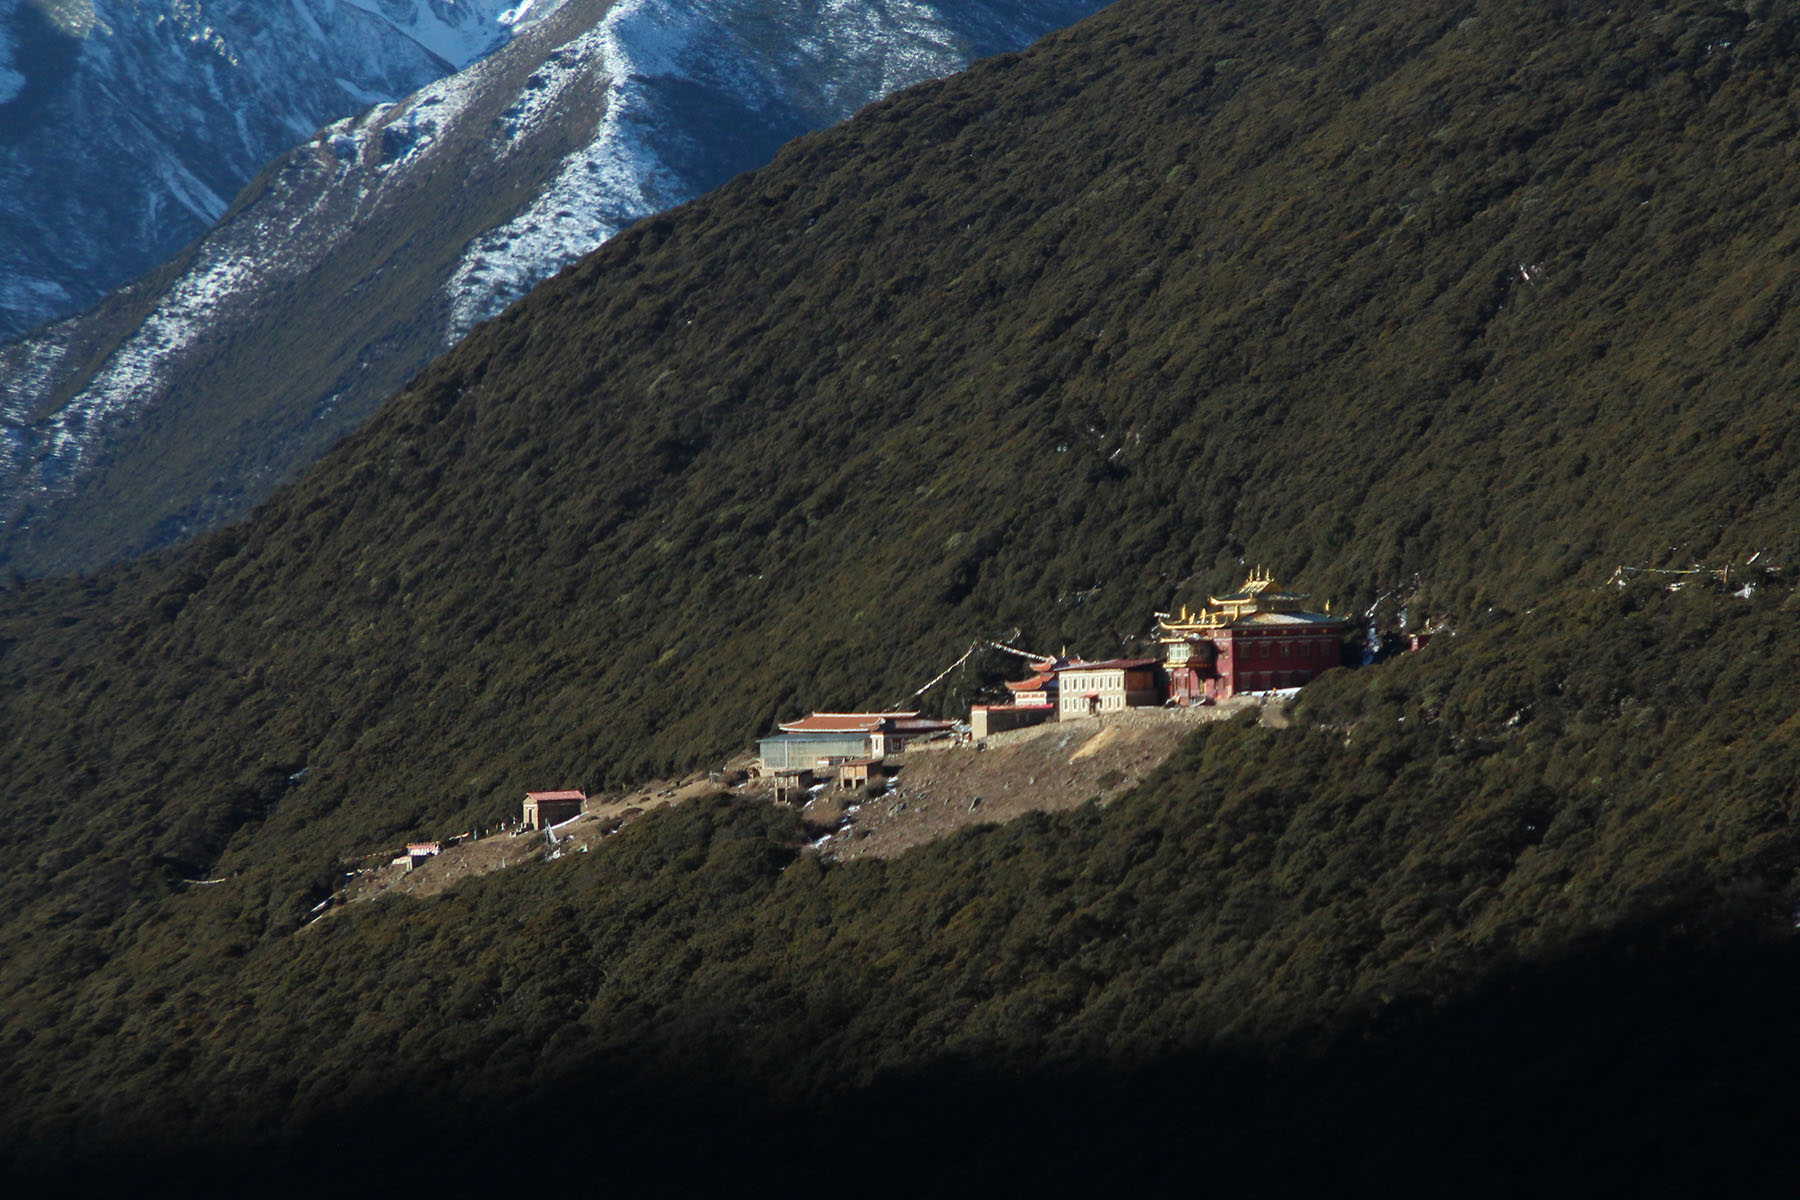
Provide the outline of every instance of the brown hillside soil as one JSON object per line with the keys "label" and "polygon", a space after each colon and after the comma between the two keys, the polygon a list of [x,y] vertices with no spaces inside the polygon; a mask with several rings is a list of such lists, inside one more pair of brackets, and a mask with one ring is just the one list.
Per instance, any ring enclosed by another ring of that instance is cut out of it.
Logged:
{"label": "brown hillside soil", "polygon": [[[324,915],[342,911],[345,905],[392,894],[422,897],[440,894],[463,879],[547,858],[553,851],[543,831],[506,831],[444,847],[444,851],[411,869],[390,862],[400,849],[373,854],[365,860],[382,864],[358,869]],[[578,854],[651,809],[724,790],[717,777],[698,772],[677,780],[653,780],[623,795],[590,797],[587,809],[577,819],[558,830],[558,851]],[[735,761],[727,769],[743,767]]]}
{"label": "brown hillside soil", "polygon": [[[1060,722],[995,735],[976,745],[917,748],[888,762],[894,772],[883,794],[873,797],[826,782],[802,808],[809,823],[833,831],[816,845],[820,853],[837,861],[896,854],[974,824],[1007,822],[1027,812],[1069,809],[1095,798],[1103,803],[1137,785],[1167,757],[1197,725],[1256,709],[1265,724],[1286,725],[1284,705],[1242,696],[1221,706],[1191,709],[1147,709]],[[543,832],[506,831],[454,845],[411,870],[389,863],[357,872],[324,916],[343,911],[346,905],[392,894],[422,897],[440,894],[461,880],[548,857],[553,852]],[[650,809],[716,793],[728,787],[747,797],[768,793],[765,781],[739,781],[750,760],[740,757],[714,773],[695,773],[677,780],[653,780],[623,795],[594,797],[580,818],[560,829],[557,853],[580,853]]]}
{"label": "brown hillside soil", "polygon": [[458,881],[542,857],[546,847],[546,839],[542,833],[523,834],[499,833],[488,837],[452,846],[409,871],[405,866],[390,862],[360,871],[335,898],[337,902],[329,912],[341,911],[346,904],[376,899],[388,894],[424,897],[441,893]]}
{"label": "brown hillside soil", "polygon": [[[1141,782],[1201,723],[1223,719],[1260,706],[1256,699],[1239,698],[1220,706],[1194,709],[1148,709],[1050,724],[994,735],[978,746],[908,751],[885,794],[873,798],[829,786],[805,807],[805,816],[819,825],[843,824],[817,846],[821,854],[838,861],[894,855],[967,826],[1008,821],[1028,812],[1069,809],[1096,797],[1103,803]],[[1263,707],[1266,720],[1278,706]]]}

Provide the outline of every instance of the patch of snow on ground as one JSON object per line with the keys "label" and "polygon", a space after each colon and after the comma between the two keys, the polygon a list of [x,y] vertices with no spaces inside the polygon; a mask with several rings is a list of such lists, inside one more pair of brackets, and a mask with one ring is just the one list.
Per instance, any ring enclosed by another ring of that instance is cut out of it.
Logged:
{"label": "patch of snow on ground", "polygon": [[[41,393],[47,379],[67,353],[67,345],[53,337],[45,337],[12,351],[13,358],[5,363],[5,371],[0,377],[0,436],[0,478],[13,478],[20,474],[29,460],[35,441],[30,431],[31,399]],[[4,288],[0,288],[0,298],[4,297]]]}
{"label": "patch of snow on ground", "polygon": [[502,12],[496,19],[499,24],[517,30],[538,23],[555,14],[563,8],[568,0],[523,0],[516,7]]}
{"label": "patch of snow on ground", "polygon": [[453,336],[459,337],[477,323],[496,314],[538,282],[605,242],[627,225],[682,199],[680,183],[648,144],[643,131],[632,118],[638,77],[670,63],[673,46],[690,34],[679,15],[665,12],[654,0],[620,0],[596,28],[570,48],[584,57],[597,53],[608,82],[606,106],[596,138],[583,150],[569,157],[546,189],[520,216],[471,242],[451,280]]}
{"label": "patch of snow on ground", "polygon": [[315,40],[325,44],[329,40],[323,29],[319,25],[302,0],[290,0],[291,6],[297,18]]}
{"label": "patch of snow on ground", "polygon": [[461,118],[475,98],[481,95],[490,82],[490,77],[501,68],[491,59],[482,59],[463,69],[424,87],[397,106],[403,110],[390,122],[383,121],[386,110],[369,114],[357,125],[360,134],[400,125],[397,136],[409,141],[429,137],[441,128],[447,130]]}
{"label": "patch of snow on ground", "polygon": [[[590,33],[551,53],[533,73],[518,98],[501,116],[510,135],[533,129],[557,103],[562,100],[570,85],[585,77],[592,68],[591,54],[597,53],[597,39]],[[509,138],[498,150],[504,158],[519,144],[518,138]]]}
{"label": "patch of snow on ground", "polygon": [[29,301],[42,300],[61,302],[68,298],[67,289],[55,281],[28,277],[0,280],[0,306],[22,306]]}
{"label": "patch of snow on ground", "polygon": [[169,195],[200,220],[209,225],[218,220],[227,207],[226,202],[203,183],[181,164],[173,159],[165,159],[157,164],[157,173]]}
{"label": "patch of snow on ground", "polygon": [[467,0],[441,5],[415,0],[404,15],[395,16],[392,4],[383,4],[375,0],[344,0],[348,5],[368,13],[385,22],[455,68],[460,68],[489,53],[507,40],[517,22],[502,19],[517,11],[504,8],[506,0]]}
{"label": "patch of snow on ground", "polygon": [[392,97],[373,92],[356,84],[352,81],[341,77],[334,77],[334,82],[349,96],[360,103],[371,106],[379,105],[391,101]]}
{"label": "patch of snow on ground", "polygon": [[[8,103],[22,91],[27,78],[16,69],[14,46],[4,25],[0,25],[0,105]],[[0,19],[9,18],[11,14],[11,5],[0,3]]]}
{"label": "patch of snow on ground", "polygon": [[[163,360],[186,351],[196,335],[212,325],[221,306],[256,282],[253,260],[213,246],[206,264],[183,275],[139,329],[123,344],[85,390],[56,412],[43,429],[39,444],[46,452],[39,463],[39,486],[53,488],[73,478],[83,466],[95,436],[114,418],[139,414],[154,397],[158,384],[158,366]],[[274,237],[274,230],[257,229],[251,238]]]}
{"label": "patch of snow on ground", "polygon": [[[690,0],[620,0],[593,31],[566,48],[577,63],[596,55],[608,82],[604,113],[590,145],[566,159],[554,178],[521,214],[470,242],[450,282],[452,338],[497,314],[538,283],[600,246],[635,221],[692,198],[698,189],[672,169],[663,156],[665,132],[653,126],[653,86],[687,82],[734,98],[753,122],[759,109],[782,102],[797,75],[821,80],[812,109],[820,124],[847,116],[883,94],[959,70],[973,55],[933,5],[912,0],[718,0],[701,7]],[[551,103],[572,76],[569,67],[515,109],[522,125]]]}
{"label": "patch of snow on ground", "polygon": [[[370,161],[385,175],[401,164],[409,164],[440,142],[442,136],[462,118],[472,100],[486,88],[491,73],[500,69],[492,59],[484,59],[428,85],[399,102],[380,102],[360,115],[331,123],[321,133],[343,170],[355,162]],[[376,153],[365,157],[371,146]]]}

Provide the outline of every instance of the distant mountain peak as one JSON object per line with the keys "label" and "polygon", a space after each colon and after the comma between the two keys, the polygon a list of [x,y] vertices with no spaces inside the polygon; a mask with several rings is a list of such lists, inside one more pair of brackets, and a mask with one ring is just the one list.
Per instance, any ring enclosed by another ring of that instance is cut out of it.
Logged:
{"label": "distant mountain peak", "polygon": [[[178,262],[117,293],[103,306],[0,351],[0,560],[56,571],[141,552],[241,512],[365,417],[379,401],[452,342],[635,221],[685,201],[767,161],[786,140],[840,120],[896,89],[954,72],[979,56],[1015,49],[1102,6],[1099,0],[586,0],[540,0],[508,7],[491,0],[476,10],[402,0],[344,0],[335,11],[387,29],[511,30],[505,45],[458,72],[334,121],[278,160]],[[172,157],[162,205],[204,215],[224,208],[223,193]],[[86,475],[98,462],[159,498],[104,500]],[[58,531],[65,520],[94,528],[77,510],[89,502],[107,533],[97,558]],[[300,0],[319,21],[326,0]]]}

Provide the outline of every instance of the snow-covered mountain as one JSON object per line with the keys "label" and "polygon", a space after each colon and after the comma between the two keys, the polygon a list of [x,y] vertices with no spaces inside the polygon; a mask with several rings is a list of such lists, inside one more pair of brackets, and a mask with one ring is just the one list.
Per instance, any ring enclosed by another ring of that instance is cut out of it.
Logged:
{"label": "snow-covered mountain", "polygon": [[[0,558],[29,571],[81,568],[151,548],[240,513],[364,418],[372,407],[453,340],[636,219],[684,201],[769,158],[784,140],[843,118],[892,90],[958,70],[976,57],[1018,48],[1101,7],[1103,0],[538,0],[511,10],[491,8],[491,27],[514,31],[502,48],[404,98],[337,121],[272,164],[237,200],[229,214],[174,262],[109,297],[101,306],[0,351]],[[436,15],[442,33],[451,3],[362,0],[338,8],[406,30],[405,13]]]}
{"label": "snow-covered mountain", "polygon": [[528,8],[509,0],[284,0],[280,4],[212,0],[0,0],[0,213],[0,341],[92,303],[106,291],[154,266],[216,222],[232,197],[274,157],[332,120],[402,96],[467,64],[502,43]]}

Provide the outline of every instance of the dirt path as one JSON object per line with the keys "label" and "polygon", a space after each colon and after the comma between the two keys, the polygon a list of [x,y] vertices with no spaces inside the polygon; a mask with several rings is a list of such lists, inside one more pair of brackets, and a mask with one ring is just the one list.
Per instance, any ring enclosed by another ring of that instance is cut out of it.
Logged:
{"label": "dirt path", "polygon": [[[977,746],[916,748],[888,762],[897,771],[879,797],[828,783],[818,788],[802,810],[809,824],[832,831],[815,844],[820,854],[837,861],[896,854],[969,825],[1009,821],[1027,812],[1069,809],[1092,799],[1107,800],[1140,783],[1199,725],[1254,710],[1265,724],[1285,726],[1285,706],[1246,696],[1219,706],[1195,709],[1144,709],[1048,724],[991,736]],[[431,896],[465,879],[529,862],[583,852],[649,810],[726,790],[748,798],[769,795],[769,783],[744,779],[752,758],[742,755],[718,771],[647,783],[626,793],[592,798],[582,815],[556,829],[556,844],[542,831],[508,831],[451,845],[412,868],[385,862],[386,855],[369,856],[383,865],[354,870],[319,920],[347,911],[349,905],[390,895]]]}
{"label": "dirt path", "polygon": [[[441,893],[464,879],[531,862],[589,850],[592,845],[652,809],[725,790],[720,774],[697,773],[677,780],[654,780],[626,793],[591,798],[584,813],[557,828],[555,845],[544,831],[506,831],[445,846],[442,852],[411,868],[388,860],[399,855],[399,849],[370,857],[382,865],[349,871],[344,885],[320,918],[343,912],[351,904],[369,901],[388,895],[429,896]],[[727,769],[743,769],[743,760],[735,760]]]}
{"label": "dirt path", "polygon": [[873,798],[829,786],[805,806],[808,819],[825,826],[843,823],[818,845],[821,854],[838,861],[896,854],[969,825],[1010,820],[1029,811],[1069,809],[1096,797],[1103,802],[1143,781],[1198,725],[1260,707],[1255,700],[1245,699],[1214,707],[1184,710],[1142,710],[1054,723],[992,736],[980,747],[907,751],[885,795]]}

